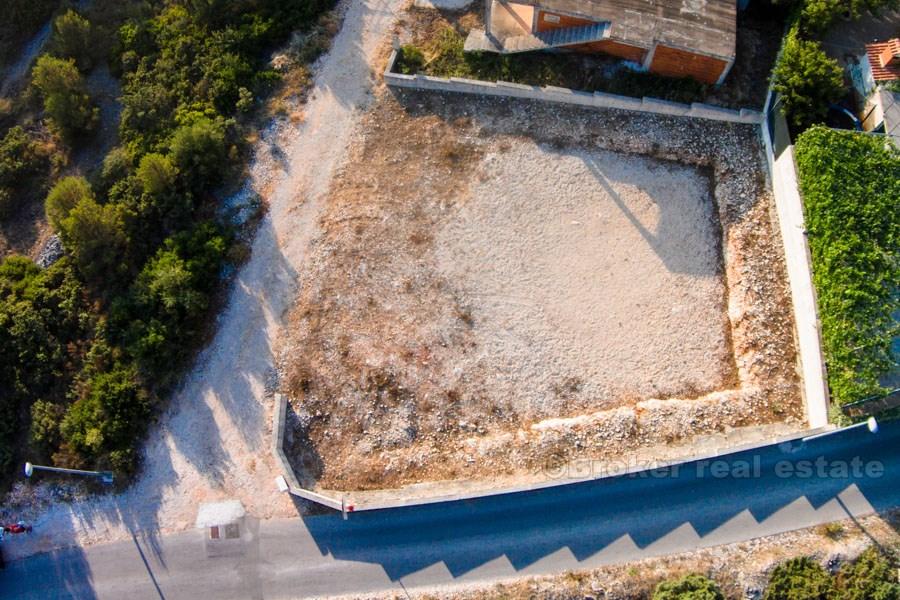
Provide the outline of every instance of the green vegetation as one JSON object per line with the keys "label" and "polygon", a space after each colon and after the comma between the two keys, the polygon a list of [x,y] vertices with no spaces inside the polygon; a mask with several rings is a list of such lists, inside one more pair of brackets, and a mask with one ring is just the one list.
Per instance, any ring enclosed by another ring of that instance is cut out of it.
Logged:
{"label": "green vegetation", "polygon": [[900,0],[781,0],[796,7],[804,33],[811,35],[823,32],[841,18],[857,19],[866,13],[877,14],[884,10],[894,10],[900,7]]}
{"label": "green vegetation", "polygon": [[[112,469],[129,474],[136,466],[136,448],[160,398],[169,391],[205,334],[224,266],[243,254],[229,226],[216,218],[216,195],[241,168],[245,130],[235,115],[253,108],[254,99],[270,91],[280,78],[262,63],[270,48],[285,41],[293,30],[314,28],[333,0],[175,0],[147,3],[96,4],[82,16],[70,11],[55,19],[49,55],[39,57],[31,81],[55,130],[77,149],[98,118],[86,91],[83,75],[104,58],[123,83],[118,146],[108,153],[95,176],[62,178],[52,187],[45,201],[46,216],[63,243],[66,257],[43,271],[27,258],[12,256],[0,261],[0,469],[8,473],[27,448],[29,456],[63,466]],[[29,181],[46,171],[47,152],[22,129],[10,129],[0,140],[0,204],[9,204]]]}
{"label": "green vegetation", "polygon": [[882,392],[877,379],[896,364],[897,356],[892,356],[891,341],[898,333],[898,323],[892,318],[900,309],[900,168],[900,154],[881,137],[814,126],[798,137],[796,147],[801,190],[803,194],[812,260],[814,282],[817,292],[828,378],[833,400],[842,404]]}
{"label": "green vegetation", "polygon": [[724,600],[724,596],[714,581],[700,574],[689,574],[679,579],[660,583],[653,593],[652,600]]}
{"label": "green vegetation", "polygon": [[786,39],[781,56],[773,72],[773,87],[780,95],[784,112],[795,127],[802,129],[822,120],[828,112],[829,105],[841,98],[844,93],[843,72],[838,63],[826,55],[819,42],[800,39],[796,31],[791,31]]}
{"label": "green vegetation", "polygon": [[94,48],[92,27],[89,21],[71,9],[64,14],[57,17],[53,22],[53,26],[51,42],[51,48],[54,54],[62,58],[72,58],[81,71],[88,71],[94,64]]}
{"label": "green vegetation", "polygon": [[596,69],[587,74],[579,63],[580,57],[576,55],[534,52],[509,55],[479,52],[464,52],[465,37],[451,26],[446,26],[424,47],[409,45],[402,47],[395,67],[399,72],[407,74],[421,73],[441,77],[462,77],[490,81],[500,80],[531,85],[551,85],[589,91],[599,91],[636,97],[649,96],[677,102],[702,101],[707,87],[691,78],[676,79],[623,69],[616,72],[615,76],[606,77]]}
{"label": "green vegetation", "polygon": [[789,5],[792,10],[792,26],[784,40],[781,56],[772,73],[772,79],[775,89],[783,98],[782,111],[797,131],[801,131],[814,124],[823,122],[831,103],[837,102],[847,93],[842,69],[837,61],[827,56],[820,43],[821,36],[840,19],[857,19],[866,14],[878,14],[884,10],[894,10],[900,8],[900,0],[773,0],[777,3]]}
{"label": "green vegetation", "polygon": [[[763,600],[900,600],[900,585],[897,581],[894,556],[885,554],[876,546],[871,546],[855,560],[847,563],[834,575],[829,574],[820,564],[805,556],[788,560],[776,566],[772,573]],[[661,582],[656,588],[651,600],[724,600],[724,595],[715,582],[703,575],[694,573],[675,579]]]}
{"label": "green vegetation", "polygon": [[893,559],[882,554],[877,547],[872,546],[860,555],[855,561],[845,564],[836,575],[832,576],[817,563],[806,557],[797,558],[786,561],[774,568],[763,600],[897,600],[900,596],[900,584],[897,583],[896,572]]}
{"label": "green vegetation", "polygon": [[95,127],[98,117],[97,109],[93,105],[85,87],[83,78],[77,68],[74,59],[61,59],[42,54],[37,61],[33,70],[32,83],[42,96],[45,111],[62,137],[71,141],[75,136],[89,132]]}
{"label": "green vegetation", "polygon": [[802,557],[789,560],[777,566],[773,572],[764,596],[764,600],[829,600],[834,592],[834,586],[831,576],[817,563],[806,557]]}
{"label": "green vegetation", "polygon": [[897,581],[896,570],[889,560],[873,546],[868,549],[854,562],[846,565],[839,571],[836,582],[836,588],[842,600],[900,600],[900,585]]}
{"label": "green vegetation", "polygon": [[33,139],[20,127],[12,127],[0,140],[0,220],[14,209],[18,195],[26,194],[29,188],[38,184],[39,175],[48,168],[49,158],[48,153],[37,141]]}

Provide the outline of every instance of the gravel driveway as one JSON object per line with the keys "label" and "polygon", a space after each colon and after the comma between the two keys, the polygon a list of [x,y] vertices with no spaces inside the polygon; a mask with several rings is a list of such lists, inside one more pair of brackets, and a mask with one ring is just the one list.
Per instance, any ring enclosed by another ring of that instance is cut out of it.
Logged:
{"label": "gravel driveway", "polygon": [[[376,64],[384,58],[386,37],[404,3],[400,0],[351,0],[343,26],[331,50],[321,61],[302,125],[277,123],[263,133],[252,172],[252,188],[272,191],[267,198],[270,209],[254,240],[252,257],[236,276],[226,310],[218,318],[217,333],[147,438],[142,476],[123,494],[65,503],[34,503],[20,516],[34,522],[35,534],[5,545],[6,558],[19,557],[73,543],[87,543],[138,536],[150,542],[160,533],[192,527],[198,503],[225,498],[239,498],[254,517],[288,516],[297,512],[288,496],[278,493],[273,480],[278,473],[269,452],[271,406],[266,384],[273,371],[273,350],[285,311],[296,296],[295,268],[301,263],[332,175],[345,159],[347,145],[360,112],[371,99]],[[277,167],[273,155],[281,158]]]}

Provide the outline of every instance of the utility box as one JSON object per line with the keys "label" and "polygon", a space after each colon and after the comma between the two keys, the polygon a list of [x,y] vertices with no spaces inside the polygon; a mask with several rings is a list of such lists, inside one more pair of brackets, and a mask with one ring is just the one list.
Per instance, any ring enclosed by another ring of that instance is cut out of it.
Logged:
{"label": "utility box", "polygon": [[245,524],[246,511],[240,501],[234,500],[201,504],[197,514],[196,527],[204,532],[206,555],[211,557],[222,556],[233,556],[243,554],[246,542],[250,536]]}

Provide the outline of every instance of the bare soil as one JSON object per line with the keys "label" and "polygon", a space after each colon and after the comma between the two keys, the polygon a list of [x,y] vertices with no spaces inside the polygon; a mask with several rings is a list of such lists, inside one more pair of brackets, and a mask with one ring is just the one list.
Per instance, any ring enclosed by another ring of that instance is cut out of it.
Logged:
{"label": "bare soil", "polygon": [[771,218],[772,199],[765,183],[756,129],[728,124],[451,95],[383,92],[357,131],[348,164],[334,180],[316,237],[299,275],[301,289],[280,354],[280,369],[294,412],[287,440],[300,479],[326,489],[367,490],[435,480],[513,477],[577,457],[616,458],[649,446],[683,443],[693,436],[742,426],[784,422],[800,425],[802,414],[781,245]]}

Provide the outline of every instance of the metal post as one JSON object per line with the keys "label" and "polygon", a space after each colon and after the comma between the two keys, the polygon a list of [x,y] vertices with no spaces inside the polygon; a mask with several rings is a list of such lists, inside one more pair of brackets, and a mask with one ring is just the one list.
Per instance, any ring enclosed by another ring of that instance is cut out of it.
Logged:
{"label": "metal post", "polygon": [[61,473],[97,477],[105,484],[112,484],[114,481],[114,474],[110,471],[93,471],[55,467],[49,466],[35,465],[26,461],[24,470],[26,477],[31,477],[34,471],[38,470]]}

